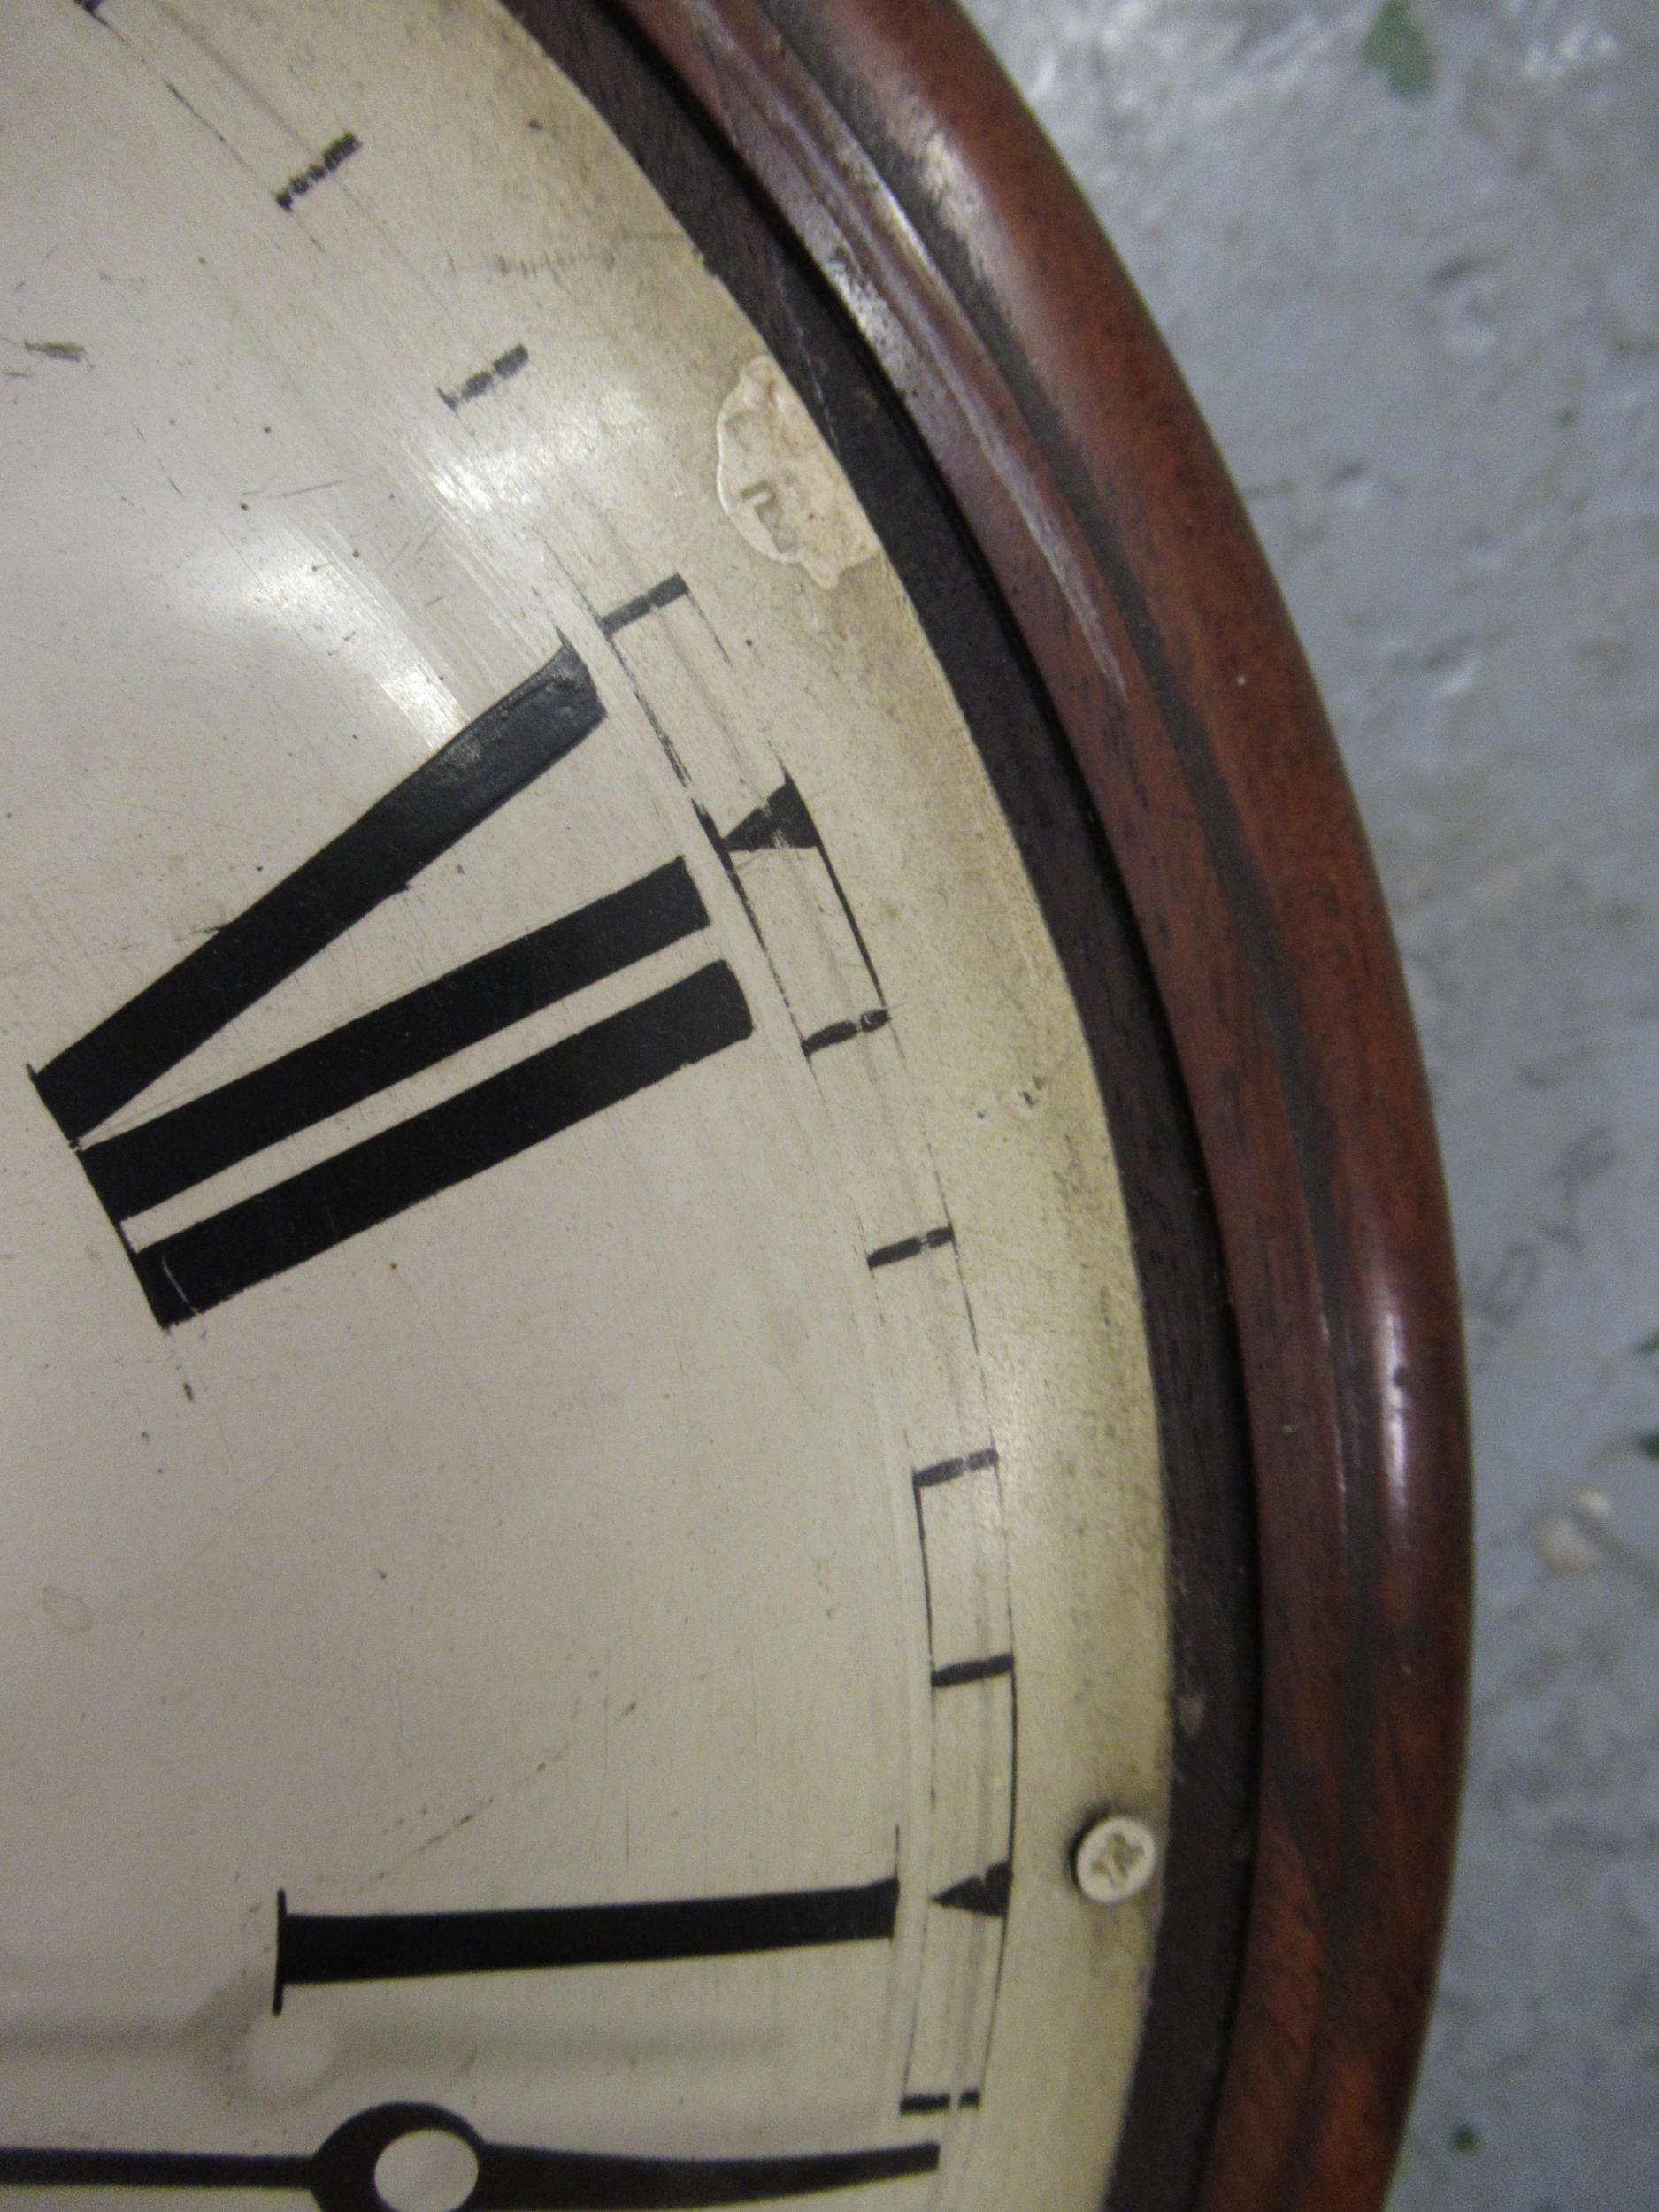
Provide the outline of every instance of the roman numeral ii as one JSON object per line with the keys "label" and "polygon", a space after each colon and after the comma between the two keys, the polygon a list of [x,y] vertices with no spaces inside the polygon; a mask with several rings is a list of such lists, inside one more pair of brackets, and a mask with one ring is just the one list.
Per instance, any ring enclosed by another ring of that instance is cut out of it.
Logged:
{"label": "roman numeral ii", "polygon": [[588,667],[566,643],[542,669],[476,718],[339,835],[121,1007],[33,1074],[37,1091],[75,1151],[118,1231],[157,1320],[168,1327],[303,1262],[749,1035],[753,1022],[733,972],[720,960],[278,1183],[155,1241],[134,1247],[124,1225],[219,1172],[708,926],[708,913],[682,860],[674,860],[620,890],[531,931],[205,1094],[101,1140],[94,1133],[111,1117],[411,879],[588,736],[604,715]]}

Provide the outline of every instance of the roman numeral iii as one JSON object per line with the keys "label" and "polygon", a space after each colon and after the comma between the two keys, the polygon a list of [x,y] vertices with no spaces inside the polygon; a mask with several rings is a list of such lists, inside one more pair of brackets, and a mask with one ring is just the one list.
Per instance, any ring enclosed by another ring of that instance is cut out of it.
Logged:
{"label": "roman numeral iii", "polygon": [[749,1035],[753,1021],[733,972],[720,960],[269,1187],[145,1245],[132,1243],[127,1223],[265,1148],[707,927],[709,917],[683,860],[673,860],[623,888],[523,934],[203,1095],[100,1141],[94,1133],[109,1118],[424,870],[598,728],[604,713],[588,668],[566,643],[542,669],[472,721],[338,836],[33,1076],[37,1091],[76,1153],[119,1233],[157,1322],[170,1327],[325,1251]]}

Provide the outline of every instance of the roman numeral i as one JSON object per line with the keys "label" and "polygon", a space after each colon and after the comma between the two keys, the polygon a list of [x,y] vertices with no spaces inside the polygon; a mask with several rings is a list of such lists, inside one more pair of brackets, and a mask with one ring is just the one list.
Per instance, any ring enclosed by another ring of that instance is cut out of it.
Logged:
{"label": "roman numeral i", "polygon": [[134,1247],[124,1225],[254,1154],[708,926],[708,913],[682,860],[674,860],[622,889],[509,941],[204,1095],[101,1140],[94,1133],[104,1122],[412,879],[591,734],[604,716],[591,675],[568,643],[545,666],[467,726],[350,826],[219,931],[32,1076],[116,1227],[157,1322],[169,1327],[293,1267],[749,1035],[753,1021],[733,972],[720,960],[308,1168],[153,1242]]}

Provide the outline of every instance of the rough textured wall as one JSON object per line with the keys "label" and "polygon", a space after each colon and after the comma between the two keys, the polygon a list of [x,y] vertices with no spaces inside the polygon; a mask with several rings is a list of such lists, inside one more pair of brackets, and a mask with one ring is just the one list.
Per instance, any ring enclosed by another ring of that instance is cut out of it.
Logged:
{"label": "rough textured wall", "polygon": [[1480,1587],[1472,1754],[1460,1871],[1439,2010],[1394,2203],[1396,2212],[1649,2212],[1659,2200],[1659,7],[1641,0],[971,0],[976,14],[1085,185],[1173,346],[1248,500],[1331,706],[1389,892],[1431,1064],[1460,1241],[1475,1406]]}

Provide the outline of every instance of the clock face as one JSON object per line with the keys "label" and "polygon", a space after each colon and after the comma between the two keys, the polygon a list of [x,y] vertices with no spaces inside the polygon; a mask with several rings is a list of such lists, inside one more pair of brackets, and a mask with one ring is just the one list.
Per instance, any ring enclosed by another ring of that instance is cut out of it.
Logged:
{"label": "clock face", "polygon": [[[6,714],[0,880],[5,1331],[0,1358],[0,2193],[17,2205],[286,2192],[338,2212],[828,2200],[949,2212],[1096,2206],[1111,2162],[1151,1965],[1170,1758],[1169,1577],[1148,1343],[1112,1147],[1079,1012],[980,754],[877,532],[796,389],[604,121],[495,0],[14,3],[1,89]],[[1130,1817],[1079,1863],[1077,1839],[1106,1814]]]}

